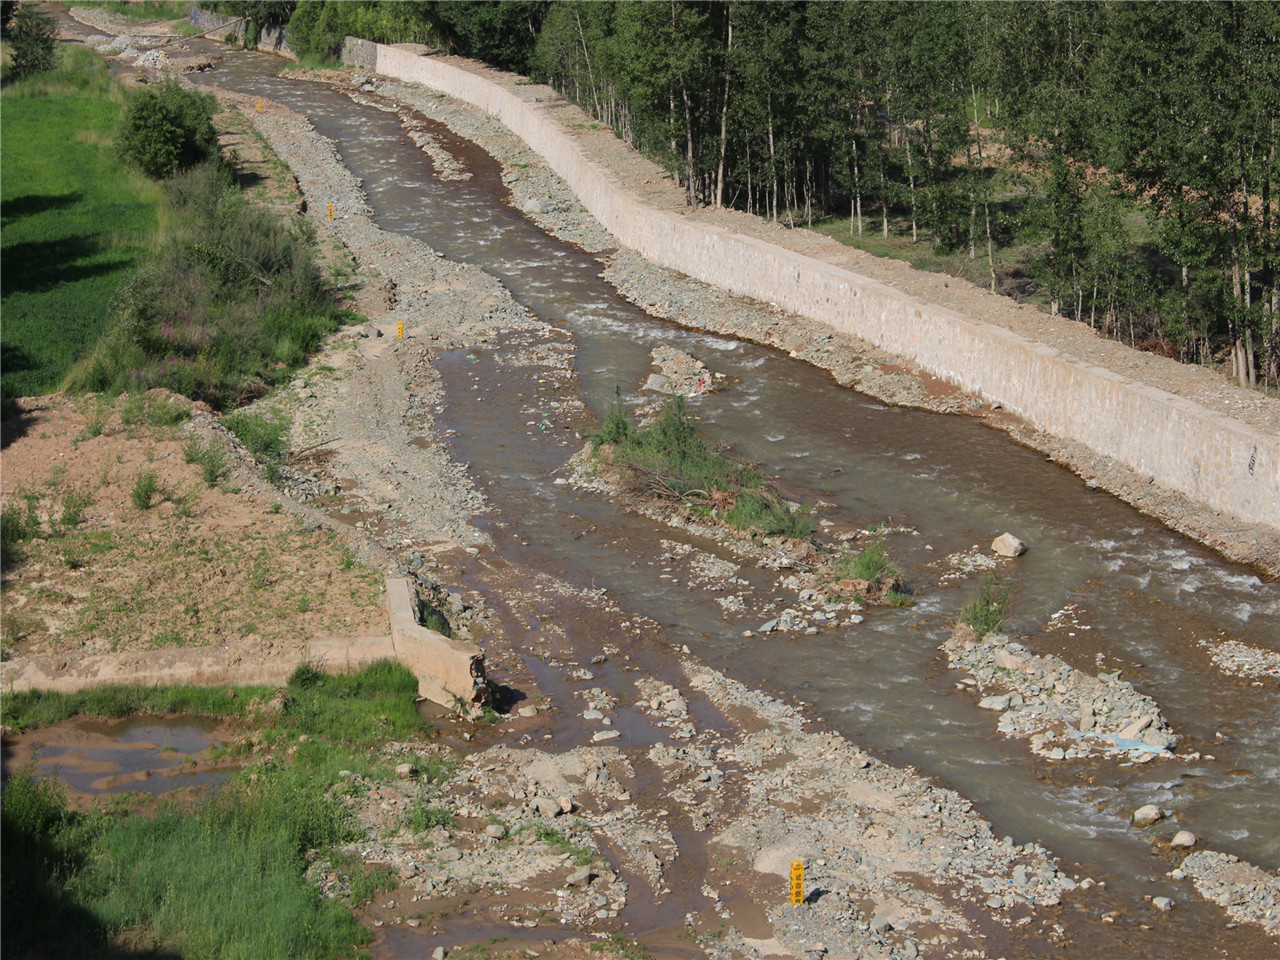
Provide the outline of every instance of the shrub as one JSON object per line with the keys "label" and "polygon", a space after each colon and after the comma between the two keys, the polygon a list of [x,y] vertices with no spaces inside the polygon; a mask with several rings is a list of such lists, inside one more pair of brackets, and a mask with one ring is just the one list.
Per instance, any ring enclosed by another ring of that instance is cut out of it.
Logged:
{"label": "shrub", "polygon": [[226,452],[222,445],[211,440],[205,441],[193,437],[188,439],[184,445],[183,452],[185,462],[201,466],[202,479],[210,487],[215,485],[225,472],[227,459]]}
{"label": "shrub", "polygon": [[286,436],[289,424],[281,417],[271,417],[253,414],[240,410],[226,417],[224,424],[241,442],[250,453],[266,468],[269,478],[274,482],[288,446]]}
{"label": "shrub", "polygon": [[1010,589],[1008,585],[998,587],[993,575],[987,575],[981,581],[975,594],[961,612],[961,620],[973,629],[979,638],[991,633],[1001,632],[1004,628],[1010,605]]}
{"label": "shrub", "polygon": [[117,146],[123,159],[136,166],[153,179],[162,179],[218,156],[217,134],[210,120],[218,108],[215,96],[184,88],[174,79],[170,78],[157,86],[142,89],[131,98],[123,113],[117,137]]}
{"label": "shrub", "polygon": [[620,387],[615,387],[615,400],[599,431],[589,436],[594,450],[605,444],[621,444],[629,442],[634,439],[635,429],[621,397]]}
{"label": "shrub", "polygon": [[57,27],[51,19],[37,12],[31,4],[24,3],[18,8],[10,34],[12,71],[19,77],[50,71],[56,66],[58,57],[57,44]]}
{"label": "shrub", "polygon": [[158,491],[158,481],[154,471],[147,470],[137,474],[131,493],[131,500],[135,508],[142,510],[148,510],[152,506]]}
{"label": "shrub", "polygon": [[67,529],[77,526],[82,520],[84,511],[91,502],[91,496],[76,490],[69,490],[63,496],[60,520],[60,526]]}

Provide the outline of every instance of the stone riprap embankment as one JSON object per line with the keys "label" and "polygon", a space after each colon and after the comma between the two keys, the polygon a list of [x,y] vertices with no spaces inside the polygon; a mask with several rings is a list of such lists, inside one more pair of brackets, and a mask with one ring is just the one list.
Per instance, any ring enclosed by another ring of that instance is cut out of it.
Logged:
{"label": "stone riprap embankment", "polygon": [[996,403],[1050,433],[1075,439],[1198,501],[1276,531],[1280,516],[1280,435],[1213,413],[1188,400],[1074,358],[1053,347],[912,296],[828,262],[751,236],[654,208],[623,186],[601,165],[593,161],[539,101],[557,99],[552,91],[522,95],[477,69],[408,45],[396,46],[348,43],[347,58],[386,75],[432,87],[486,109],[527,142],[573,189],[587,209],[622,242],[657,263],[737,293],[773,303],[910,358],[928,372]]}
{"label": "stone riprap embankment", "polygon": [[1035,654],[1006,635],[991,633],[980,638],[966,624],[958,624],[943,648],[952,667],[970,672],[972,681],[963,685],[985,694],[978,706],[1000,713],[999,730],[1009,736],[1029,740],[1032,751],[1053,761],[1099,755],[1120,755],[1144,763],[1155,757],[1171,759],[1179,738],[1172,733],[1157,704],[1114,673],[1095,677],[1071,667],[1058,657]]}

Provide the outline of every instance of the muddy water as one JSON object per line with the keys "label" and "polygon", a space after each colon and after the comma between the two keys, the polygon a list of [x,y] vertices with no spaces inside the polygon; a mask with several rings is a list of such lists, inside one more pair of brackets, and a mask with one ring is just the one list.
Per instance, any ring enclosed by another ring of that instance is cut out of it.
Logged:
{"label": "muddy water", "polygon": [[97,795],[139,792],[159,796],[187,788],[206,788],[225,781],[234,771],[228,767],[208,768],[208,750],[222,746],[217,723],[200,719],[139,717],[123,720],[77,719],[6,739],[2,768],[6,778],[18,769],[32,763],[38,776],[56,776],[65,784],[71,804],[81,807]]}
{"label": "muddy water", "polygon": [[[692,353],[729,377],[730,388],[691,404],[710,438],[732,443],[736,454],[761,461],[800,499],[834,504],[822,514],[842,529],[887,523],[919,532],[889,535],[887,546],[918,598],[913,609],[869,611],[864,624],[804,637],[740,635],[761,622],[758,610],[746,622],[723,614],[711,595],[689,590],[658,562],[661,539],[681,539],[594,497],[552,483],[565,451],[525,423],[556,395],[532,383],[521,392],[504,389],[504,371],[492,346],[447,356],[440,363],[449,397],[484,397],[485,403],[450,403],[442,416],[455,456],[470,463],[498,510],[487,522],[501,550],[575,582],[607,588],[623,607],[659,619],[673,639],[737,678],[803,700],[843,734],[930,773],[976,801],[998,830],[1022,841],[1036,840],[1110,886],[1136,913],[1142,895],[1169,895],[1184,904],[1142,948],[1154,957],[1207,944],[1222,916],[1161,876],[1169,865],[1151,856],[1149,838],[1125,824],[1130,809],[1158,801],[1210,845],[1274,869],[1280,862],[1280,833],[1273,814],[1280,780],[1280,701],[1274,681],[1258,687],[1213,670],[1199,642],[1232,639],[1275,650],[1280,644],[1280,588],[1184,539],[1006,438],[968,420],[893,408],[836,386],[823,373],[767,349],[672,327],[627,304],[597,277],[599,262],[544,234],[507,204],[495,161],[441,129],[437,134],[474,175],[466,182],[437,181],[427,157],[404,137],[397,118],[315,85],[268,77],[275,64],[246,56],[206,75],[209,82],[272,97],[309,116],[363,183],[381,227],[411,235],[497,276],[537,315],[569,329],[578,346],[577,372],[586,401],[600,412],[618,384],[632,390],[649,371],[649,351],[661,342]],[[1215,756],[1214,760],[1129,766],[1040,762],[995,731],[995,718],[962,693],[936,651],[972,586],[940,586],[939,558],[989,541],[1005,529],[1030,542],[1032,550],[1011,567],[1016,630],[1030,635],[1032,648],[1051,650],[1091,672],[1116,669],[1159,702],[1188,749]],[[777,594],[770,574],[748,568],[739,574],[766,596]],[[1056,613],[1074,604],[1073,626],[1042,634]]]}

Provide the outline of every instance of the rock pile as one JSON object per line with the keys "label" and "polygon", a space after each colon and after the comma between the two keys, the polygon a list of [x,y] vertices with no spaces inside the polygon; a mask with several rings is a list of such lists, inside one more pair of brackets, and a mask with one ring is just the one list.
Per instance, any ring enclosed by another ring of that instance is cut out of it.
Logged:
{"label": "rock pile", "polygon": [[1236,921],[1260,925],[1270,936],[1280,936],[1280,877],[1230,855],[1212,851],[1201,851],[1187,856],[1180,867],[1183,873],[1192,879],[1199,893],[1207,899],[1223,907]]}
{"label": "rock pile", "polygon": [[979,703],[980,707],[1002,713],[998,729],[1010,736],[1028,739],[1034,753],[1054,760],[1099,755],[1123,755],[1139,763],[1156,757],[1171,758],[1179,738],[1172,733],[1157,704],[1112,673],[1095,677],[1073,668],[1055,656],[1038,656],[1005,635],[991,633],[980,639],[966,624],[958,624],[943,648],[952,667],[968,671],[973,679],[966,685],[988,694]]}
{"label": "rock pile", "polygon": [[694,397],[719,390],[725,378],[723,373],[709,371],[704,362],[664,344],[653,350],[651,354],[657,372],[650,375],[640,390],[675,396]]}

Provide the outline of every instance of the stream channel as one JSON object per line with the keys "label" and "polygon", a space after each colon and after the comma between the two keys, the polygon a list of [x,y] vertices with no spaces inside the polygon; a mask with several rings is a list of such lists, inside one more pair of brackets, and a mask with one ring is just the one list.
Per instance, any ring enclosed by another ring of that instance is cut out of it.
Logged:
{"label": "stream channel", "polygon": [[[577,584],[606,588],[619,606],[662,622],[672,640],[736,679],[805,704],[836,731],[898,763],[913,765],[973,800],[999,833],[1045,845],[1073,872],[1101,879],[1138,913],[1142,895],[1169,895],[1181,904],[1148,944],[1149,956],[1192,955],[1210,944],[1226,917],[1163,875],[1171,864],[1152,855],[1152,837],[1190,828],[1207,845],[1274,870],[1280,863],[1277,788],[1280,784],[1280,696],[1273,680],[1261,685],[1222,674],[1201,643],[1236,640],[1255,647],[1280,648],[1280,587],[1186,539],[999,433],[968,419],[891,407],[835,384],[827,374],[772,349],[677,327],[631,305],[600,277],[599,260],[545,233],[512,206],[497,161],[436,123],[431,131],[473,174],[469,181],[436,180],[430,159],[406,138],[397,115],[362,105],[323,85],[277,78],[278,59],[244,53],[199,76],[200,82],[272,98],[309,117],[362,183],[381,229],[412,235],[449,257],[476,265],[498,278],[534,314],[569,331],[576,346],[576,375],[586,404],[600,416],[620,384],[629,399],[651,370],[650,350],[663,343],[694,355],[727,376],[728,389],[689,402],[708,439],[731,443],[734,456],[760,461],[794,498],[835,505],[820,514],[847,528],[887,524],[919,532],[889,535],[885,544],[917,600],[910,609],[869,608],[858,626],[824,625],[818,635],[758,634],[761,619],[737,620],[708,595],[662,576],[662,541],[692,538],[633,515],[593,494],[553,483],[567,449],[526,426],[531,398],[505,390],[489,344],[439,358],[448,400],[436,419],[456,460],[466,462],[495,508],[478,521],[500,552]],[[1212,755],[1199,761],[1042,761],[996,731],[997,715],[980,709],[938,651],[976,579],[943,586],[938,560],[989,541],[1007,529],[1030,544],[1029,552],[1000,571],[1014,588],[1012,629],[1037,653],[1054,653],[1088,673],[1117,670],[1157,702],[1182,740],[1178,752]],[[1175,813],[1177,822],[1140,832],[1127,822],[1133,808],[1152,801]],[[770,572],[745,566],[739,575],[787,605]],[[694,538],[699,549],[728,554]]]}

